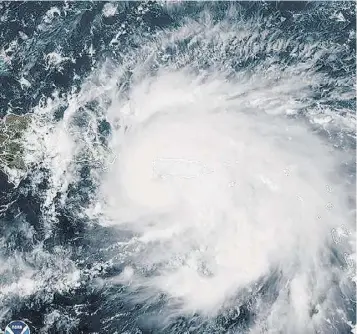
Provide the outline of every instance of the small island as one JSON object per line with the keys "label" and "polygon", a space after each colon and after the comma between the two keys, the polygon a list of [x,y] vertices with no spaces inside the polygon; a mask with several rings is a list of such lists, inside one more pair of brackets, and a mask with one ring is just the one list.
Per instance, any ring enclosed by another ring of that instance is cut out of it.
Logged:
{"label": "small island", "polygon": [[0,169],[6,172],[7,169],[25,170],[25,164],[23,160],[23,155],[24,151],[23,144],[23,135],[28,126],[30,122],[31,118],[29,114],[23,115],[8,114],[4,118],[0,120]]}

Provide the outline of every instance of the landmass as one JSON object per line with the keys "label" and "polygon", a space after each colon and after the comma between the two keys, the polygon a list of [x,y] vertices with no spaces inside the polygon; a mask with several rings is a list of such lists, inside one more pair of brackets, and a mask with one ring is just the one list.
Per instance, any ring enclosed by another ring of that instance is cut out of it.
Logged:
{"label": "landmass", "polygon": [[24,151],[23,142],[23,135],[28,126],[30,122],[31,118],[29,114],[23,115],[8,114],[4,118],[0,120],[0,170],[5,172],[9,169],[13,169],[20,170],[24,171],[26,169],[25,164],[23,158]]}

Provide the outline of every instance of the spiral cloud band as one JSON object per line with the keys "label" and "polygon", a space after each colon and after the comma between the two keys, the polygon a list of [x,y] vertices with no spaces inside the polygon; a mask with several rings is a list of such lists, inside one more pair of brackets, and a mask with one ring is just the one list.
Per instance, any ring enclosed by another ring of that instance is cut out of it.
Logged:
{"label": "spiral cloud band", "polygon": [[[26,156],[29,163],[38,160],[41,151],[42,165],[52,171],[49,181],[53,187],[45,194],[44,210],[49,234],[55,219],[53,202],[56,197],[63,205],[73,205],[80,219],[85,219],[88,225],[109,231],[110,240],[100,252],[106,267],[115,267],[117,272],[92,282],[97,289],[109,286],[120,293],[120,302],[137,307],[146,327],[164,331],[179,319],[195,319],[196,333],[214,333],[213,322],[222,316],[237,321],[232,333],[347,333],[353,326],[351,318],[355,311],[354,291],[354,229],[355,209],[354,118],[348,104],[354,97],[351,69],[326,72],[321,64],[321,58],[328,64],[348,63],[351,54],[343,46],[313,34],[299,35],[299,31],[284,31],[280,17],[247,16],[236,7],[229,7],[217,17],[208,9],[203,9],[193,18],[184,17],[179,23],[149,36],[139,33],[131,38],[131,49],[121,52],[116,60],[106,58],[77,90],[66,96],[66,111],[60,120],[47,116],[63,105],[63,97],[57,96],[35,112],[36,118],[27,139],[34,149]],[[90,165],[89,180],[95,186],[84,195],[73,195],[68,203],[68,187],[81,181],[83,163]],[[181,8],[167,3],[167,13],[178,13]],[[105,144],[101,144],[104,130],[98,123],[108,126]],[[72,204],[86,197],[90,198],[86,204]]]}

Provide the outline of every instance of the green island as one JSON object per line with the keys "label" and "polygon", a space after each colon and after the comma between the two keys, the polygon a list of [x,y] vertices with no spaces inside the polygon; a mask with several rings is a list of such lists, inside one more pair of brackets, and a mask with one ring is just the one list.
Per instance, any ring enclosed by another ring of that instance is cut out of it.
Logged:
{"label": "green island", "polygon": [[8,114],[2,119],[0,119],[0,169],[4,171],[4,170],[8,168],[12,169],[25,170],[25,164],[23,160],[23,156],[24,150],[22,141],[24,132],[28,128],[31,118],[29,114],[23,115]]}

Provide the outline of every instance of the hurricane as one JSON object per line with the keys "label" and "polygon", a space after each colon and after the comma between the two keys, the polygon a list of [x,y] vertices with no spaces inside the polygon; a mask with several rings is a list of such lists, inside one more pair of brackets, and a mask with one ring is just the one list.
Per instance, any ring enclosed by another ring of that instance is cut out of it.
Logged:
{"label": "hurricane", "polygon": [[355,333],[356,307],[355,225],[356,217],[356,165],[355,4],[351,2],[238,2],[139,1],[135,2],[7,2],[0,4],[1,50],[0,84],[2,88],[0,143],[2,150],[0,191],[1,252],[0,293],[1,327],[16,319],[26,322],[35,333],[320,333]]}

